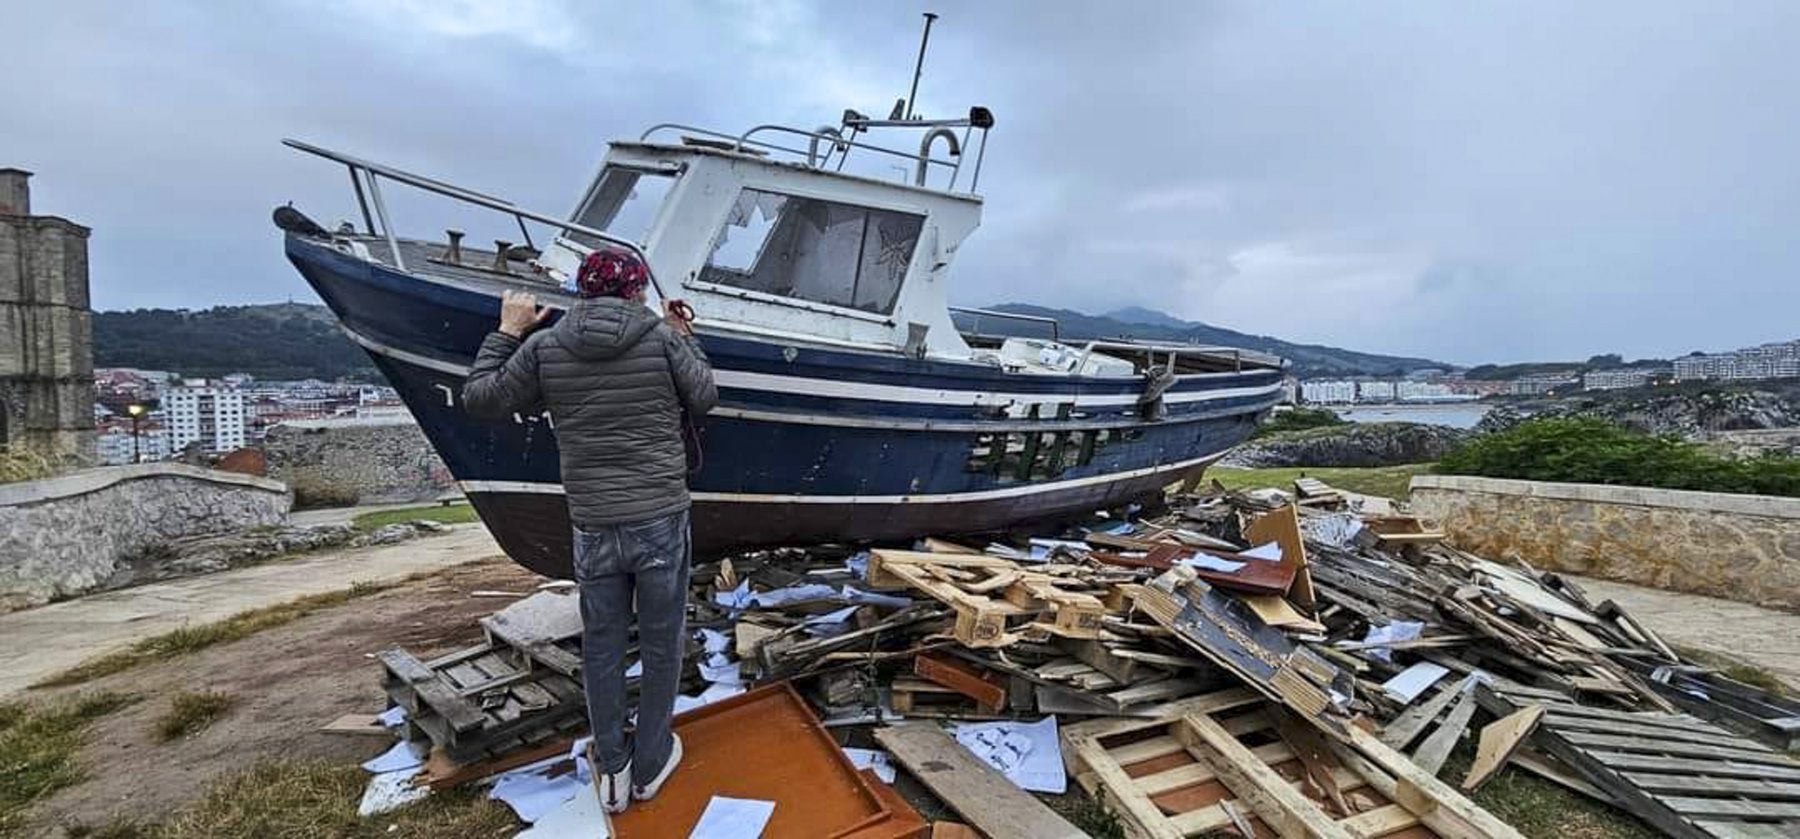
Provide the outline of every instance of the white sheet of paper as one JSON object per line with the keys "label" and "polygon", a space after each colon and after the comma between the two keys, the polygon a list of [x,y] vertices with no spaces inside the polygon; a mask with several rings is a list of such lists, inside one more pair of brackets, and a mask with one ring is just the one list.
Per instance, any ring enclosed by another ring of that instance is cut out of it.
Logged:
{"label": "white sheet of paper", "polygon": [[842,595],[844,602],[862,605],[873,605],[894,608],[904,608],[913,604],[913,600],[906,596],[864,591],[852,586],[845,586]]}
{"label": "white sheet of paper", "polygon": [[775,802],[714,796],[709,803],[689,835],[689,839],[757,839],[765,828],[775,808]]}
{"label": "white sheet of paper", "polygon": [[380,774],[415,768],[423,765],[424,755],[415,750],[412,744],[402,740],[382,754],[363,763],[362,768],[372,773]]}
{"label": "white sheet of paper", "polygon": [[511,807],[521,820],[528,823],[536,822],[574,797],[585,792],[592,798],[592,788],[583,772],[569,773],[551,779],[545,774],[552,766],[568,758],[554,757],[506,772],[497,777],[489,792],[489,799],[500,801]]}
{"label": "white sheet of paper", "polygon": [[515,839],[607,839],[612,835],[609,827],[610,823],[601,809],[598,798],[589,787],[588,793],[575,795],[544,815],[530,828],[515,835]]}
{"label": "white sheet of paper", "polygon": [[1283,553],[1278,543],[1270,542],[1252,548],[1239,554],[1243,557],[1280,562],[1283,558]]}
{"label": "white sheet of paper", "polygon": [[691,697],[684,695],[678,695],[675,701],[674,712],[679,713],[708,705],[713,703],[745,692],[745,688],[740,685],[723,683],[714,683],[696,697]]}
{"label": "white sheet of paper", "polygon": [[1226,573],[1234,572],[1244,567],[1247,563],[1228,560],[1202,553],[1198,553],[1191,557],[1178,561],[1178,565],[1188,566]]}
{"label": "white sheet of paper", "polygon": [[[1364,643],[1408,641],[1419,638],[1425,625],[1423,622],[1396,620],[1382,626],[1371,626],[1363,640]],[[1383,647],[1374,647],[1367,650],[1372,655],[1385,661],[1392,661],[1390,649]]]}
{"label": "white sheet of paper", "polygon": [[702,640],[705,653],[720,653],[726,651],[731,645],[731,638],[724,633],[708,628],[702,628],[698,632]]}
{"label": "white sheet of paper", "polygon": [[377,774],[371,778],[358,807],[358,815],[365,817],[385,813],[427,797],[431,791],[429,787],[415,785],[410,781],[422,770],[418,767]]}
{"label": "white sheet of paper", "polygon": [[376,716],[380,724],[390,729],[399,727],[404,724],[408,717],[406,709],[401,706],[394,706]]}
{"label": "white sheet of paper", "polygon": [[965,724],[955,728],[955,740],[1024,790],[1060,794],[1066,791],[1067,779],[1062,758],[1056,717],[1052,714],[1035,723],[1007,721]]}
{"label": "white sheet of paper", "polygon": [[1433,684],[1449,673],[1448,669],[1432,662],[1420,662],[1415,664],[1383,683],[1381,687],[1390,697],[1403,704],[1410,703]]}
{"label": "white sheet of paper", "polygon": [[877,777],[885,783],[892,784],[896,779],[896,771],[890,755],[885,751],[846,747],[841,748],[857,769],[873,769]]}

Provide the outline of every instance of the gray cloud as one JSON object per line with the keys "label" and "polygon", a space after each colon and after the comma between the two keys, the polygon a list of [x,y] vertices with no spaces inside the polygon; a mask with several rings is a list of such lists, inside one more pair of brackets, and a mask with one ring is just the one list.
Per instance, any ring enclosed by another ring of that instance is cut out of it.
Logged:
{"label": "gray cloud", "polygon": [[[1800,88],[1800,5],[1750,2],[1720,5],[1625,1],[1576,4],[1078,3],[941,4],[921,106],[944,115],[980,102],[1000,116],[982,178],[988,215],[955,269],[959,303],[1023,299],[1096,311],[1136,303],[1257,333],[1465,361],[1577,357],[1610,350],[1641,357],[1793,337],[1800,255],[1800,127],[1791,92]],[[282,259],[266,210],[287,199],[328,220],[350,213],[342,173],[279,147],[282,135],[312,138],[557,211],[573,201],[609,139],[667,120],[726,126],[832,123],[843,106],[882,114],[908,83],[920,6],[803,2],[618,4],[291,0],[264,4],[185,4],[13,3],[7,74],[0,75],[0,163],[38,170],[36,205],[95,226],[93,282],[100,307],[193,306],[311,296]]]}

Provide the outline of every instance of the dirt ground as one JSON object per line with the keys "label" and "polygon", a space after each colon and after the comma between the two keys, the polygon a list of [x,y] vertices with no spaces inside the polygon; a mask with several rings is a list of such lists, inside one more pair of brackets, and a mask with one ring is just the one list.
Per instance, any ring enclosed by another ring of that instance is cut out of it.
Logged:
{"label": "dirt ground", "polygon": [[[468,596],[474,589],[528,591],[542,579],[501,558],[461,566],[246,638],[67,688],[31,692],[28,698],[42,699],[90,689],[139,693],[141,701],[94,723],[80,759],[88,778],[38,803],[32,811],[45,833],[56,834],[59,827],[102,824],[117,816],[155,822],[200,796],[210,781],[270,758],[314,758],[357,763],[386,749],[392,741],[368,736],[320,733],[319,728],[344,713],[378,713],[384,706],[375,652],[399,645],[425,658],[477,642],[481,633],[475,621],[508,601]],[[240,699],[226,716],[193,736],[167,743],[159,742],[153,729],[174,693],[205,690],[222,691]]]}

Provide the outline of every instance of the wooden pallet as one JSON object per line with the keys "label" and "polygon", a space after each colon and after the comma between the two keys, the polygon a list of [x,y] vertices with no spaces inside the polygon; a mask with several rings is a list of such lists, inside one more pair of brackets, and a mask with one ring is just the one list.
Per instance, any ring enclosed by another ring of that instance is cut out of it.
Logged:
{"label": "wooden pallet", "polygon": [[1532,740],[1642,819],[1671,836],[1693,839],[1712,836],[1727,839],[1800,836],[1800,763],[1757,742],[1686,714],[1659,712],[1636,713],[1576,705],[1562,698],[1504,685],[1477,690],[1483,706],[1497,715],[1536,703],[1547,710]]}
{"label": "wooden pallet", "polygon": [[874,550],[868,568],[868,583],[876,588],[917,590],[951,607],[956,615],[954,634],[959,643],[972,648],[1007,646],[1017,640],[1021,630],[1073,638],[1098,638],[1107,609],[1099,597],[1075,576],[1052,573],[1070,567],[1045,565],[1028,568],[1010,560],[982,555],[924,553],[906,551]]}
{"label": "wooden pallet", "polygon": [[1746,734],[1778,750],[1787,751],[1800,750],[1800,702],[1730,678],[1711,669],[1685,666],[1667,666],[1656,662],[1621,657],[1620,662],[1642,678],[1651,687],[1687,712]]}
{"label": "wooden pallet", "polygon": [[539,665],[531,656],[513,648],[484,643],[423,663],[402,649],[391,649],[378,654],[386,672],[384,688],[392,703],[408,710],[407,740],[430,740],[457,762],[479,760],[564,735],[585,725],[585,697],[577,679]]}
{"label": "wooden pallet", "polygon": [[1102,719],[1064,728],[1065,759],[1074,778],[1095,798],[1118,813],[1128,835],[1138,839],[1173,839],[1231,830],[1242,836],[1318,837],[1322,839],[1449,837],[1517,837],[1517,833],[1440,783],[1418,775],[1377,743],[1372,754],[1330,739],[1278,705],[1242,687],[1181,701],[1176,715],[1144,720]]}

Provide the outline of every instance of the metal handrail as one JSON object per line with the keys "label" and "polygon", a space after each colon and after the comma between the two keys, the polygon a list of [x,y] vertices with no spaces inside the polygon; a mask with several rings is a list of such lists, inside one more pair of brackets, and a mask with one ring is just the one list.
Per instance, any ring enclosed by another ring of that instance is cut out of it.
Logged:
{"label": "metal handrail", "polygon": [[[935,134],[928,134],[920,152],[907,152],[855,140],[854,133],[872,127],[900,126],[918,128],[964,127],[970,123],[966,120],[879,122],[863,120],[847,122],[846,126],[854,130],[848,138],[838,128],[824,127],[813,132],[777,124],[762,124],[736,135],[679,123],[662,123],[652,126],[640,134],[638,142],[645,142],[658,131],[673,130],[729,141],[741,152],[749,148],[783,152],[805,159],[809,167],[820,168],[828,161],[833,151],[840,151],[840,160],[846,157],[850,148],[859,148],[916,162],[915,185],[924,186],[923,179],[931,164],[951,169],[950,190],[954,188],[962,164],[961,145],[952,134],[952,148],[957,160],[938,159],[928,154],[928,143]],[[802,149],[764,140],[754,139],[753,135],[763,132],[781,132],[807,138],[809,142],[808,148]],[[825,154],[819,156],[818,147],[821,142],[829,144]],[[982,144],[985,148],[985,128]]]}
{"label": "metal handrail", "polygon": [[1097,350],[1116,350],[1139,351],[1151,354],[1153,359],[1155,353],[1168,353],[1171,359],[1177,356],[1189,356],[1231,360],[1236,368],[1241,371],[1245,362],[1277,369],[1285,362],[1280,356],[1235,347],[1173,344],[1112,340],[1092,340],[1084,345],[1084,358]]}
{"label": "metal handrail", "polygon": [[[479,206],[514,217],[524,230],[524,220],[530,220],[568,232],[579,233],[627,250],[649,267],[648,256],[640,245],[628,239],[577,223],[520,207],[508,201],[430,178],[293,139],[283,139],[283,145],[346,165],[355,180],[359,171],[367,177],[375,212],[393,255],[396,268],[405,272],[404,261],[379,186],[380,177],[418,189]],[[666,296],[651,269],[650,280],[660,296]],[[369,207],[363,206],[365,217]]]}
{"label": "metal handrail", "polygon": [[967,307],[948,306],[949,311],[978,316],[990,316],[999,318],[1044,323],[1048,323],[1051,328],[1051,340],[1060,342],[1060,324],[1056,318]]}

